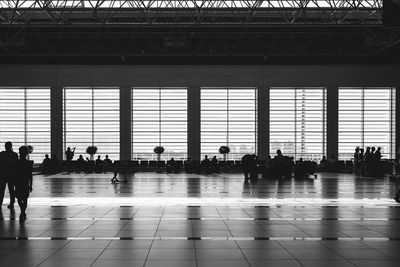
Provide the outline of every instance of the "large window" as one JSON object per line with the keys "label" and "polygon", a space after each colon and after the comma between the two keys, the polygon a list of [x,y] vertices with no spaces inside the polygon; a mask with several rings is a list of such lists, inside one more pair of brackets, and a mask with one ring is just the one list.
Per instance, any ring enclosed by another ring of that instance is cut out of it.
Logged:
{"label": "large window", "polygon": [[212,156],[217,155],[219,158],[219,147],[226,145],[230,147],[229,159],[240,159],[243,155],[256,153],[257,143],[257,88],[201,88],[201,154],[203,158],[205,155]]}
{"label": "large window", "polygon": [[165,150],[161,158],[168,159],[172,157],[176,159],[183,159],[187,157],[187,88],[173,88],[167,87],[163,88],[132,88],[132,159],[157,159],[153,151],[155,146],[163,146]]}
{"label": "large window", "polygon": [[395,88],[344,88],[339,88],[339,159],[349,159],[353,158],[354,150],[357,146],[361,148],[370,147],[381,147],[383,158],[395,158]]}
{"label": "large window", "polygon": [[33,152],[30,156],[30,159],[40,163],[46,154],[50,153],[50,92],[50,88],[20,88],[8,88],[0,87],[0,141],[2,146],[7,141],[12,141],[14,151],[18,152],[18,148],[23,145],[29,145],[33,146]]}
{"label": "large window", "polygon": [[280,149],[284,155],[292,156],[296,159],[302,158],[305,160],[320,160],[326,153],[326,88],[271,88],[270,93],[270,152],[272,156],[276,154],[276,150]]}
{"label": "large window", "polygon": [[64,129],[64,150],[68,147],[76,147],[75,156],[75,160],[79,154],[87,157],[86,148],[92,144],[98,148],[97,154],[102,155],[109,155],[112,160],[119,159],[120,134],[119,97],[119,88],[98,88],[76,87],[68,87],[64,89],[64,100],[63,113],[64,119],[63,123]]}

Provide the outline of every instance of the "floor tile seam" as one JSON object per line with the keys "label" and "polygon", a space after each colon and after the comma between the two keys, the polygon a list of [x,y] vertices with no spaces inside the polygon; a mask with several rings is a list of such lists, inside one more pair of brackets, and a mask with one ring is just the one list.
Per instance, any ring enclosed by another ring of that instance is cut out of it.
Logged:
{"label": "floor tile seam", "polygon": [[[232,233],[227,224],[225,220],[222,220],[222,221],[224,224],[227,230],[230,234],[233,238],[233,236]],[[220,217],[222,217],[220,211],[221,210],[216,209]]]}
{"label": "floor tile seam", "polygon": [[243,250],[239,245],[237,241],[238,240],[234,240],[234,243],[235,241],[237,247],[238,247],[247,263],[249,266],[250,267],[251,267],[251,265],[244,252],[243,251]]}
{"label": "floor tile seam", "polygon": [[50,255],[38,264],[37,267],[38,267],[48,260],[58,252],[62,250],[67,244],[67,243],[71,243],[69,242],[68,242],[63,246],[62,246],[57,249],[56,250],[55,252]]}
{"label": "floor tile seam", "polygon": [[112,241],[111,239],[108,243],[99,254],[95,259],[90,266],[90,267],[93,266],[103,253],[107,250],[110,245]]}
{"label": "floor tile seam", "polygon": [[149,259],[150,252],[152,249],[155,239],[152,240],[150,245],[145,259],[143,265],[143,267],[147,265],[146,264]]}
{"label": "floor tile seam", "polygon": [[302,264],[300,260],[295,257],[285,246],[282,246],[284,245],[280,243],[282,242],[277,241],[277,242],[281,248],[285,250],[294,260],[302,266],[305,267],[304,264]]}
{"label": "floor tile seam", "polygon": [[295,228],[309,237],[313,237],[307,233],[306,232],[302,230],[294,224],[292,223],[290,222],[292,221],[286,221],[291,225],[295,227]]}

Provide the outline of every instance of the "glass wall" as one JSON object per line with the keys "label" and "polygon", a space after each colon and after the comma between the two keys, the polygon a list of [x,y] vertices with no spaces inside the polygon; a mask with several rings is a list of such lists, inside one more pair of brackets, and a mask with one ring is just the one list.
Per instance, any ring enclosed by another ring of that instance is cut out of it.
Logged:
{"label": "glass wall", "polygon": [[354,150],[357,146],[362,147],[373,146],[382,148],[382,158],[395,158],[395,88],[357,88],[343,87],[339,89],[339,117],[338,121],[339,125],[339,159],[346,160],[353,158]]}
{"label": "glass wall", "polygon": [[253,87],[245,88],[215,88],[203,87],[201,90],[201,154],[203,158],[206,154],[210,157],[216,155],[220,158],[219,147],[224,145],[229,146],[230,150],[228,157],[230,159],[240,159],[243,155],[256,153],[257,143],[257,89]]}
{"label": "glass wall", "polygon": [[161,158],[168,159],[172,157],[176,159],[183,159],[187,157],[187,88],[176,88],[164,87],[162,88],[132,88],[132,159],[146,159],[155,160],[157,157],[154,151],[154,146],[163,146],[165,150]]}
{"label": "glass wall", "polygon": [[301,158],[305,160],[320,160],[326,153],[326,88],[270,88],[270,153],[272,157],[276,154],[276,150],[280,149],[284,155],[291,156],[297,160]]}
{"label": "glass wall", "polygon": [[33,152],[29,158],[37,163],[40,163],[43,159],[45,154],[50,154],[50,139],[51,141],[50,128],[50,88],[45,88],[33,87],[29,88],[17,87],[9,87],[11,88],[0,87],[0,142],[3,150],[5,141],[12,141],[14,152],[18,152],[18,148],[23,145],[29,145],[33,146]]}
{"label": "glass wall", "polygon": [[65,87],[63,93],[63,117],[64,151],[68,147],[76,147],[75,156],[75,160],[80,154],[87,158],[86,148],[92,144],[98,148],[97,154],[102,156],[107,155],[113,160],[119,160],[120,137],[119,88],[99,88],[77,87]]}

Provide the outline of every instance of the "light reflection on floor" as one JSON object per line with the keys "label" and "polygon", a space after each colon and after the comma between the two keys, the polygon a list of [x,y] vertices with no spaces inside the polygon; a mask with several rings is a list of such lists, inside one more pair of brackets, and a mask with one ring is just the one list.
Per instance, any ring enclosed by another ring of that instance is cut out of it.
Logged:
{"label": "light reflection on floor", "polygon": [[245,184],[240,174],[199,175],[144,173],[139,173],[127,176],[128,184],[110,185],[110,174],[34,176],[34,191],[30,199],[28,211],[28,220],[22,224],[18,219],[20,209],[10,210],[6,209],[7,197],[0,214],[0,266],[72,266],[76,267],[83,266],[194,266],[199,267],[230,266],[400,266],[400,205],[391,200],[395,189],[395,180],[388,178],[356,178],[350,174],[320,174],[317,179],[301,180],[262,180]]}

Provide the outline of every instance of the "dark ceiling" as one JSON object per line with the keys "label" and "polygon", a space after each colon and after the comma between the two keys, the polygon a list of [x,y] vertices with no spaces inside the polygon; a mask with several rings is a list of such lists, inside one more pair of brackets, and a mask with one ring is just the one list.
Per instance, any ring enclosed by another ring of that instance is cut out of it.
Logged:
{"label": "dark ceiling", "polygon": [[[283,1],[279,0],[263,1],[237,1],[238,6],[232,8],[232,1],[124,1],[133,4],[128,7],[115,7],[116,1],[65,1],[63,6],[52,1],[31,1],[31,6],[17,4],[25,1],[15,1],[15,6],[5,7],[0,0],[0,63],[70,64],[300,64],[337,63],[398,63],[400,58],[400,32],[393,29],[383,27],[382,12],[382,1],[346,0]],[[175,2],[174,6],[167,6],[166,2]],[[147,3],[147,7],[140,6],[139,3]],[[327,5],[318,7],[314,5],[323,3]],[[218,2],[222,5],[216,6],[211,2]],[[292,6],[283,6],[290,2]]]}

